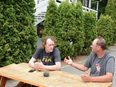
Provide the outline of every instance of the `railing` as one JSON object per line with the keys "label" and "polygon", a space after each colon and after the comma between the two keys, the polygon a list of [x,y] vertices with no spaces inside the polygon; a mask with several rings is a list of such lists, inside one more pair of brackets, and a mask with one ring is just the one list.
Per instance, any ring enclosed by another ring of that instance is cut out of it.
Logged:
{"label": "railing", "polygon": [[87,8],[89,7],[82,6],[83,10],[83,12],[90,11],[97,13],[96,14],[96,18],[97,20],[98,12],[98,11],[93,9]]}

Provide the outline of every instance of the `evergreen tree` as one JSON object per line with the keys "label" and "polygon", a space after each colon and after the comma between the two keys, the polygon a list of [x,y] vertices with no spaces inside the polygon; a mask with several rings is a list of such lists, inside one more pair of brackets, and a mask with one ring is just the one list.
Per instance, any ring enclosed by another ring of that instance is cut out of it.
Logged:
{"label": "evergreen tree", "polygon": [[113,31],[113,25],[112,27],[113,22],[110,16],[106,15],[106,16],[101,15],[100,18],[97,23],[97,28],[98,36],[102,37],[106,40],[107,44],[107,49],[108,47],[108,46],[112,45],[113,41],[113,36],[114,38]]}
{"label": "evergreen tree", "polygon": [[31,59],[30,58],[34,52],[36,48],[35,49],[34,43],[36,39],[36,33],[34,25],[34,17],[33,13],[35,12],[34,7],[35,7],[34,2],[33,0],[5,0],[7,1],[1,0],[3,1],[0,1],[0,33],[1,31],[0,38],[0,66],[3,66],[8,65],[12,63],[16,63],[27,62]]}
{"label": "evergreen tree", "polygon": [[76,16],[75,26],[76,24],[75,29],[75,33],[76,31],[75,36],[76,42],[75,43],[76,47],[74,48],[77,50],[75,50],[79,55],[82,51],[84,46],[84,38],[85,40],[84,33],[85,35],[84,31],[85,33],[84,26],[84,19],[83,14],[82,5],[80,1],[79,1],[76,6],[75,8],[76,14],[75,18]]}
{"label": "evergreen tree", "polygon": [[108,0],[108,3],[105,10],[105,14],[111,16],[111,17],[114,22],[112,25],[113,27],[113,32],[114,30],[113,34],[114,34],[113,40],[113,44],[115,44],[116,42],[116,37],[115,39],[116,35],[116,0]]}
{"label": "evergreen tree", "polygon": [[84,54],[89,54],[91,50],[88,48],[91,46],[92,42],[96,37],[97,39],[97,35],[96,22],[96,13],[94,12],[85,12],[84,15],[84,22],[85,36],[85,41],[83,51]]}
{"label": "evergreen tree", "polygon": [[54,0],[50,0],[48,4],[49,4],[47,7],[46,16],[45,14],[45,19],[44,23],[45,27],[44,29],[42,38],[48,35],[51,36],[55,37],[56,39],[57,33],[55,32],[58,32],[58,28],[56,26],[57,18],[58,16],[57,5]]}
{"label": "evergreen tree", "polygon": [[58,47],[61,53],[61,57],[64,58],[66,56],[74,56],[81,52],[84,45],[84,33],[83,28],[84,30],[83,25],[83,15],[82,6],[81,2],[78,2],[78,3],[75,7],[74,3],[69,4],[71,3],[67,2],[69,1],[67,0],[63,2],[59,5],[58,9],[59,15],[59,17],[57,22],[57,26],[60,30],[60,32],[58,34],[58,41],[57,43],[59,47]]}
{"label": "evergreen tree", "polygon": [[[58,20],[57,21],[57,28],[59,28],[59,30],[60,30],[58,34],[58,38],[56,39],[58,39],[57,44],[59,49],[61,53],[61,57],[64,58],[65,56],[69,56],[69,55],[71,56],[75,54],[74,51],[75,53],[74,49],[75,51],[74,46],[75,46],[74,43],[75,30],[74,32],[75,28],[74,29],[75,14],[75,8],[74,3],[71,4],[67,1],[69,0],[67,0],[63,2],[62,1],[58,8],[59,16]],[[69,44],[72,43],[74,44]]]}

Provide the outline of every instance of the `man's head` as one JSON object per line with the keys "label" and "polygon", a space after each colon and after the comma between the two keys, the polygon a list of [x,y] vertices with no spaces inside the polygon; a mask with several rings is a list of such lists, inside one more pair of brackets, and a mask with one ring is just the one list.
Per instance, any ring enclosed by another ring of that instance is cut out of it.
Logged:
{"label": "man's head", "polygon": [[43,50],[45,47],[46,52],[48,53],[52,52],[55,45],[55,38],[54,38],[50,36],[47,36],[43,38],[42,46]]}
{"label": "man's head", "polygon": [[93,42],[91,46],[92,50],[92,52],[96,53],[96,51],[101,50],[99,49],[106,50],[106,43],[105,39],[101,38],[103,37],[99,37],[97,38],[93,41]]}

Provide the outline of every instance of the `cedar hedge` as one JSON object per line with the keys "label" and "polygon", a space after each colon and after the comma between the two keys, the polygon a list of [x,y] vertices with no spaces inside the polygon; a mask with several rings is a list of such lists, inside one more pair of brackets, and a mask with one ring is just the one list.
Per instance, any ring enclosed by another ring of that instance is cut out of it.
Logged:
{"label": "cedar hedge", "polygon": [[108,0],[107,7],[106,5],[105,11],[105,15],[107,15],[111,16],[111,17],[114,22],[115,23],[112,23],[113,28],[113,32],[114,36],[113,39],[113,43],[111,44],[115,44],[116,42],[116,37],[115,39],[116,35],[116,0]]}
{"label": "cedar hedge", "polygon": [[[43,34],[42,38],[47,35],[49,35],[55,37],[57,40],[56,44],[61,53],[61,57],[62,59],[66,56],[71,56],[72,58],[80,54],[88,54],[92,51],[89,48],[92,43],[92,42],[96,37],[101,36],[105,38],[108,44],[108,46],[111,45],[112,42],[113,44],[112,39],[113,37],[110,35],[114,32],[111,28],[113,27],[109,25],[112,23],[110,18],[107,19],[107,18],[104,19],[104,23],[110,23],[109,24],[103,25],[102,25],[103,23],[98,23],[101,21],[98,21],[103,19],[102,18],[102,17],[96,22],[96,14],[93,12],[85,12],[83,15],[82,6],[82,5],[80,1],[75,5],[74,6],[74,2],[70,3],[69,4],[68,0],[61,2],[61,3],[57,9],[56,8],[56,5],[53,6],[55,10],[56,9],[55,13],[50,10],[54,9],[52,8],[52,4],[49,3],[49,5],[46,13],[50,13],[48,14],[46,14],[46,18],[45,23],[44,21],[45,26],[49,26],[49,29],[45,28]],[[106,32],[102,32],[101,31],[102,35],[100,35],[99,30],[100,30],[100,26],[105,26],[102,29],[110,31],[110,32],[107,33],[107,37],[109,37],[107,40],[106,36],[102,36],[106,34]],[[111,23],[107,22],[109,20]],[[52,0],[49,1],[53,2]],[[107,28],[105,28],[106,25]],[[49,17],[49,21],[48,19]],[[51,23],[48,23],[49,22]]]}
{"label": "cedar hedge", "polygon": [[20,1],[14,0],[3,0],[1,1],[0,2],[0,34],[1,32],[0,37],[0,66],[3,66],[8,65],[14,63],[28,62],[30,59],[30,58],[34,52],[36,48],[34,45],[34,43],[36,39],[36,33],[34,25],[34,17],[33,13],[35,12],[34,7],[35,7],[34,2],[33,0],[18,0]]}
{"label": "cedar hedge", "polygon": [[96,37],[97,39],[97,35],[96,22],[96,13],[94,12],[85,12],[84,15],[84,22],[85,36],[84,45],[83,50],[83,54],[89,54],[91,51],[89,47],[91,46],[92,42]]}
{"label": "cedar hedge", "polygon": [[[110,46],[113,43],[115,43],[115,24],[114,26],[115,21],[113,22],[111,18],[116,18],[108,14],[112,17],[106,16],[101,16],[97,23],[96,22],[96,18],[95,13],[91,12],[87,12],[83,14],[81,1],[80,3],[79,1],[75,6],[74,3],[69,3],[68,0],[65,1],[60,4],[58,8],[54,1],[55,0],[50,0],[48,5],[44,23],[45,27],[44,29],[42,38],[48,35],[56,38],[56,45],[60,51],[61,52],[61,56],[62,60],[65,56],[71,56],[71,59],[79,54],[89,54],[90,52],[89,48],[92,43],[92,41],[98,36],[96,35],[101,36],[105,38],[108,44],[106,45]],[[2,1],[0,3],[0,33],[1,31],[0,37],[1,41],[0,42],[0,66],[3,66],[8,65],[12,63],[15,63],[28,62],[33,54],[35,52],[36,48],[34,45],[35,40],[37,40],[36,36],[37,37],[34,25],[34,17],[33,13],[35,12],[34,7],[34,1],[20,0],[22,1],[12,0]],[[112,27],[111,23],[112,24],[114,25]],[[97,25],[97,30],[96,28]]]}
{"label": "cedar hedge", "polygon": [[113,32],[113,25],[112,27],[113,22],[110,16],[106,15],[107,16],[101,15],[100,18],[97,23],[97,28],[98,36],[102,37],[106,40],[107,44],[107,49],[109,45],[110,46],[111,46],[113,42],[114,32],[113,34],[114,30]]}

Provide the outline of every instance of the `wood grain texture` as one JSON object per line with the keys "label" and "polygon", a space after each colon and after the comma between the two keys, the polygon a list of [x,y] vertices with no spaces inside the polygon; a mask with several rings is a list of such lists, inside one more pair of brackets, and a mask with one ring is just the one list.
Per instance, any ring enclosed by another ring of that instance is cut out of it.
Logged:
{"label": "wood grain texture", "polygon": [[[16,80],[29,84],[30,84],[41,87],[110,87],[112,86],[112,82],[104,83],[87,82],[83,82],[79,76],[79,75],[69,73],[61,71],[49,71],[45,70],[39,71],[35,71],[31,73],[27,72],[33,68],[29,67],[27,63],[21,63],[19,64],[13,64],[0,68],[0,74],[1,76]],[[45,77],[43,76],[43,72],[49,72],[50,76],[49,74],[49,77]]]}

